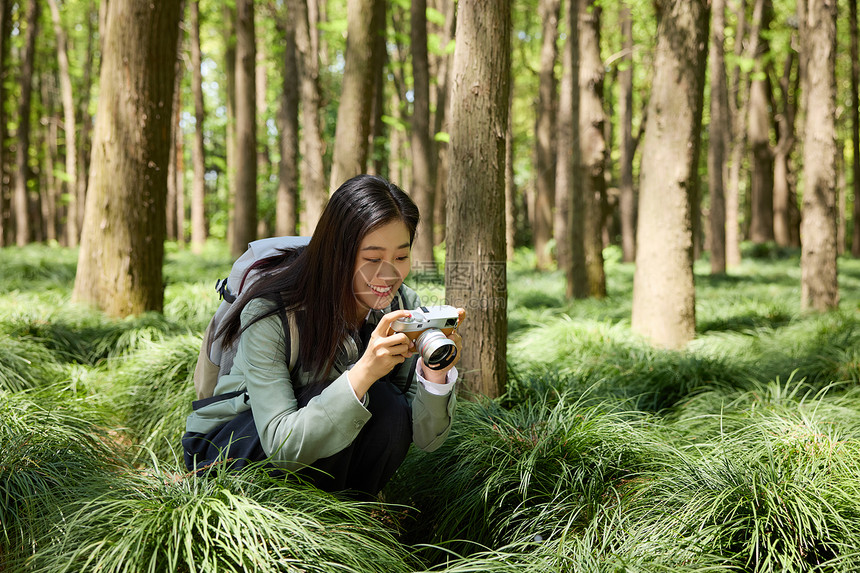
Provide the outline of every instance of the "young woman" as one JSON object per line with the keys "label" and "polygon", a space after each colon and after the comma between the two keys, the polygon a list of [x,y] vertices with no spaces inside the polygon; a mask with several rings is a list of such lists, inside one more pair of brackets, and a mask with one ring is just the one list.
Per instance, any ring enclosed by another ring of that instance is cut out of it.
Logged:
{"label": "young woman", "polygon": [[[308,245],[259,262],[254,270],[259,278],[240,294],[221,326],[225,348],[238,340],[232,370],[218,379],[214,397],[195,403],[195,411],[188,417],[183,444],[188,470],[198,470],[220,459],[239,465],[263,459],[277,467],[298,471],[322,489],[378,493],[402,462],[411,443],[429,452],[439,447],[449,432],[455,405],[456,360],[438,371],[426,368],[405,334],[392,332],[391,324],[421,305],[417,294],[402,283],[410,269],[410,251],[419,218],[417,207],[401,189],[379,177],[360,175],[342,184],[331,197]],[[293,369],[288,368],[291,331],[298,339],[298,359]],[[461,340],[456,331],[448,336],[460,350]],[[460,321],[466,314],[458,309]]]}

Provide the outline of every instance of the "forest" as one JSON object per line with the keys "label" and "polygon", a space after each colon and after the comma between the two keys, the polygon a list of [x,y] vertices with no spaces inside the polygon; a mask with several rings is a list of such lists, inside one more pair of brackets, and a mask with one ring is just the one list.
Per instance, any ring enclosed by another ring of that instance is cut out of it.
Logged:
{"label": "forest", "polygon": [[[0,571],[449,571],[857,571],[860,567],[860,195],[858,0],[0,0]],[[186,474],[179,442],[195,391],[191,380],[206,325],[220,302],[213,285],[255,238],[311,234],[331,191],[356,173],[380,174],[407,190],[422,212],[407,282],[426,300],[467,306],[457,415],[450,437],[436,453],[414,450],[376,502],[361,502],[257,471]]]}

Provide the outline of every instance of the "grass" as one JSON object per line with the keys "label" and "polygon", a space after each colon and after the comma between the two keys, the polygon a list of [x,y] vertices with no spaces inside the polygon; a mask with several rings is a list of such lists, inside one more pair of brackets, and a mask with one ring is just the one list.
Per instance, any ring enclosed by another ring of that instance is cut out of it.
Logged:
{"label": "grass", "polygon": [[[184,475],[178,444],[194,392],[191,379],[202,332],[219,302],[212,285],[231,265],[224,246],[212,242],[201,257],[169,245],[165,270],[165,311],[120,321],[70,303],[77,252],[37,246],[0,249],[0,520],[0,571],[300,571],[569,572],[668,571],[844,572],[860,570],[860,384],[860,261],[840,259],[840,309],[823,315],[804,314],[799,307],[799,252],[771,247],[745,247],[743,264],[726,275],[710,277],[706,261],[697,263],[697,337],[684,352],[655,350],[630,330],[633,266],[621,262],[616,248],[605,251],[608,298],[567,302],[560,272],[532,272],[533,253],[521,250],[509,268],[509,381],[507,394],[497,400],[461,401],[449,439],[434,454],[412,450],[378,504],[360,503],[325,494],[295,480],[276,480],[253,468],[241,473],[214,472],[208,479]],[[445,289],[439,276],[426,276],[412,282],[426,301],[443,302]]]}

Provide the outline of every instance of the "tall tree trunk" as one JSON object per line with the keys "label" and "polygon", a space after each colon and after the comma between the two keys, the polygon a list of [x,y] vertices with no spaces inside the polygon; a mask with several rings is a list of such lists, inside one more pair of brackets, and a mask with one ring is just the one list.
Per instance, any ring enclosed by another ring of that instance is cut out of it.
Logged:
{"label": "tall tree trunk", "polygon": [[226,127],[226,173],[228,205],[227,243],[232,246],[234,239],[236,174],[236,166],[238,159],[236,123],[236,71],[237,63],[236,52],[237,34],[236,25],[237,15],[235,2],[223,2],[222,7],[222,32],[225,47],[224,56]]}
{"label": "tall tree trunk", "polygon": [[853,194],[854,198],[853,209],[852,256],[860,259],[860,95],[858,87],[860,83],[860,51],[858,39],[858,0],[849,0],[851,56],[851,131],[853,155],[852,167],[853,175]]}
{"label": "tall tree trunk", "polygon": [[278,27],[283,34],[284,58],[282,86],[278,116],[278,124],[280,151],[279,172],[279,181],[276,206],[276,234],[280,236],[290,236],[296,234],[298,218],[297,214],[299,138],[299,124],[298,119],[300,94],[298,85],[295,80],[299,76],[296,43],[296,19],[290,13]]}
{"label": "tall tree trunk", "polygon": [[790,51],[786,59],[783,75],[779,82],[782,104],[782,109],[776,117],[777,127],[777,142],[774,152],[774,239],[778,245],[799,247],[799,215],[793,178],[791,175],[790,160],[796,140],[795,130],[796,100],[795,95],[799,88],[796,78],[794,85],[790,85],[793,70],[796,59],[794,51]]}
{"label": "tall tree trunk", "polygon": [[604,217],[602,208],[606,191],[605,168],[607,149],[604,130],[606,118],[603,106],[603,89],[604,67],[600,52],[600,23],[601,9],[596,0],[579,0],[579,126],[580,162],[577,170],[578,192],[582,194],[583,209],[579,215],[584,218],[584,247],[586,270],[590,296],[601,298],[606,295],[606,288],[602,254],[603,244],[602,234]]}
{"label": "tall tree trunk", "polygon": [[317,42],[316,34],[318,22],[309,12],[308,0],[288,0],[288,16],[296,21],[296,42],[298,53],[299,78],[301,83],[302,135],[301,143],[302,167],[300,174],[304,204],[303,218],[301,224],[303,236],[312,234],[327,200],[328,195],[325,182],[323,160],[324,153],[322,137],[321,114],[321,100],[319,82],[319,53],[314,49]]}
{"label": "tall tree trunk", "polygon": [[11,242],[11,203],[10,180],[7,169],[8,157],[7,139],[8,129],[5,102],[7,102],[7,94],[5,82],[10,41],[12,0],[0,0],[0,247],[5,246]]}
{"label": "tall tree trunk", "polygon": [[583,0],[569,0],[568,11],[570,15],[568,48],[570,52],[571,72],[571,125],[577,129],[570,150],[572,167],[574,171],[571,183],[570,213],[568,217],[569,229],[567,240],[569,245],[570,266],[565,272],[567,298],[586,299],[590,294],[585,251],[585,202],[583,192],[583,183],[579,178],[579,170],[581,162],[580,128],[581,122],[580,54],[581,41],[580,36],[582,23],[579,18],[580,4]]}
{"label": "tall tree trunk", "polygon": [[94,304],[114,316],[125,316],[151,310],[161,311],[163,307],[162,269],[164,254],[166,179],[171,133],[172,115],[169,111],[173,96],[176,52],[180,14],[180,0],[153,3],[147,0],[111,0],[108,9],[107,24],[103,31],[104,48],[92,167],[73,300]]}
{"label": "tall tree trunk", "polygon": [[539,85],[535,124],[535,195],[533,215],[533,232],[535,249],[537,257],[537,268],[542,270],[549,268],[552,258],[549,248],[549,243],[553,236],[553,212],[556,168],[555,170],[556,147],[555,136],[556,125],[555,116],[557,84],[554,69],[557,58],[557,41],[560,0],[540,0],[538,4],[539,16],[543,24],[540,56]]}
{"label": "tall tree trunk", "polygon": [[507,296],[504,199],[505,157],[505,138],[508,110],[510,67],[511,6],[508,0],[460,0],[458,8],[456,46],[454,53],[450,149],[451,161],[448,184],[446,291],[447,303],[466,308],[470,314],[460,329],[465,342],[460,367],[468,389],[494,398],[505,392],[507,369]]}
{"label": "tall tree trunk", "polygon": [[707,0],[655,0],[658,24],[652,93],[649,102],[648,121],[642,153],[639,214],[632,314],[632,328],[649,338],[657,346],[682,349],[695,335],[695,293],[693,273],[691,214],[692,208],[690,192],[697,174],[709,13]]}
{"label": "tall tree trunk", "polygon": [[619,211],[622,241],[622,256],[624,262],[633,262],[635,258],[635,233],[636,199],[634,186],[633,165],[635,146],[632,130],[633,106],[633,51],[632,20],[629,2],[623,2],[621,9],[621,28],[623,39],[622,50],[624,54],[622,58],[624,66],[619,72],[619,119],[621,135],[619,166],[620,170]]}
{"label": "tall tree trunk", "polygon": [[411,143],[412,153],[412,195],[422,216],[413,247],[413,261],[423,270],[435,274],[435,264],[433,256],[435,179],[433,139],[430,132],[430,104],[429,63],[427,48],[427,23],[426,12],[427,8],[425,0],[413,0],[411,4],[411,38],[413,81],[413,105]]}
{"label": "tall tree trunk", "polygon": [[806,101],[803,160],[805,179],[803,197],[803,213],[801,225],[802,252],[801,257],[801,305],[804,309],[820,311],[837,308],[839,300],[837,273],[836,223],[836,130],[835,126],[836,106],[836,85],[835,80],[837,3],[833,0],[801,0],[806,12],[800,20],[801,56],[805,61],[802,89]]}
{"label": "tall tree trunk", "polygon": [[[166,239],[174,242],[178,237],[178,230],[177,211],[179,193],[178,188],[181,175],[178,168],[180,160],[180,137],[182,110],[180,93],[183,70],[181,57],[177,57],[175,63],[175,81],[172,106],[173,114],[173,126],[172,130],[173,138],[171,142],[168,165],[166,211]],[[177,56],[182,52],[182,30],[180,30],[177,48]]]}
{"label": "tall tree trunk", "polygon": [[[573,160],[577,155],[573,151],[574,144],[573,107],[573,56],[569,35],[562,52],[562,74],[556,119],[557,123],[557,153],[554,196],[555,204],[553,225],[555,237],[558,268],[566,274],[571,272],[572,260],[570,252],[570,224],[572,216],[571,201],[573,194],[574,167]],[[565,30],[570,28],[570,11],[565,9]]]}
{"label": "tall tree trunk", "polygon": [[509,263],[514,259],[515,253],[516,227],[516,187],[514,167],[515,152],[514,147],[513,124],[512,110],[515,78],[511,75],[509,87],[508,112],[506,135],[505,164],[505,211],[506,259]]}
{"label": "tall tree trunk", "polygon": [[51,74],[40,79],[42,118],[42,123],[47,129],[41,130],[43,141],[42,145],[44,166],[40,171],[38,187],[42,196],[42,225],[44,229],[44,240],[51,242],[56,241],[58,237],[60,199],[62,194],[61,188],[54,174],[59,155],[58,130],[58,121],[55,115],[55,95],[57,91],[56,80]]}
{"label": "tall tree trunk", "polygon": [[710,118],[708,160],[710,203],[709,221],[710,225],[710,265],[712,274],[722,274],[726,272],[726,213],[724,189],[726,170],[726,143],[728,139],[729,116],[727,83],[724,53],[725,13],[725,0],[712,0],[712,33],[710,47]]}
{"label": "tall tree trunk", "polygon": [[387,52],[387,2],[376,2],[374,8],[377,12],[374,17],[375,21],[382,23],[379,33],[375,34],[375,52],[381,59],[379,65],[375,67],[370,133],[368,143],[370,157],[368,161],[368,173],[385,177],[388,176],[388,163],[386,147],[386,135],[387,129],[383,118],[386,112],[386,93],[388,53]]}
{"label": "tall tree trunk", "polygon": [[[175,112],[177,119],[173,133],[174,143],[174,149],[175,193],[176,239],[179,247],[184,247],[185,243],[185,196],[184,183],[185,179],[184,148],[184,134],[178,119],[181,115],[182,111],[181,94],[181,81],[177,81],[175,89],[177,94],[175,101]],[[178,68],[177,73],[181,80],[181,72]],[[177,49],[182,49],[180,44]]]}
{"label": "tall tree trunk", "polygon": [[[436,108],[433,118],[433,135],[448,131],[448,118],[450,114],[450,84],[452,53],[447,52],[438,57],[436,69]],[[436,147],[436,196],[434,218],[434,243],[438,244],[444,241],[445,233],[446,188],[448,167],[448,144],[440,139],[434,143]],[[456,5],[455,0],[438,0],[442,5],[439,10],[445,13],[445,23],[439,37],[441,46],[448,46],[453,41],[456,21]]]}
{"label": "tall tree trunk", "polygon": [[348,179],[365,171],[366,167],[371,106],[373,92],[374,64],[372,57],[375,41],[375,34],[379,33],[379,29],[373,27],[374,4],[376,0],[347,0],[348,25],[347,40],[341,97],[339,102],[330,181],[330,188],[334,189]]}
{"label": "tall tree trunk", "polygon": [[67,242],[69,246],[78,246],[83,223],[89,174],[90,150],[90,142],[93,124],[93,119],[89,111],[92,88],[92,78],[96,52],[94,36],[99,21],[101,8],[93,1],[89,1],[87,9],[87,40],[86,57],[83,67],[83,77],[80,85],[85,87],[81,91],[79,98],[77,110],[77,123],[80,127],[80,134],[77,147],[77,169],[76,186],[73,192],[75,196],[74,202],[76,207],[74,213],[70,212],[67,229]]}
{"label": "tall tree trunk", "polygon": [[69,67],[68,52],[68,41],[66,33],[61,21],[60,11],[56,0],[48,0],[57,44],[57,53],[61,96],[64,115],[66,177],[63,186],[69,198],[67,224],[72,224],[77,229],[75,214],[77,210],[75,191],[77,187],[77,163],[78,157],[76,145],[76,110]]}
{"label": "tall tree trunk", "polygon": [[202,84],[202,56],[200,40],[200,19],[199,0],[192,0],[190,8],[190,20],[189,24],[191,61],[192,65],[192,92],[194,103],[195,126],[192,150],[193,175],[191,201],[191,243],[192,253],[201,254],[207,237],[207,231],[205,213],[205,197],[206,193],[204,131],[205,111]]}
{"label": "tall tree trunk", "polygon": [[750,193],[750,240],[755,243],[764,243],[774,240],[773,218],[773,193],[774,159],[771,144],[773,102],[771,96],[772,90],[768,73],[769,65],[764,61],[770,51],[768,37],[773,11],[772,0],[766,0],[762,3],[761,18],[758,30],[759,38],[757,44],[758,48],[754,55],[755,62],[750,86],[749,103],[749,126],[748,130],[750,146],[752,151],[752,175]]}
{"label": "tall tree trunk", "polygon": [[267,100],[268,82],[268,47],[265,41],[256,42],[255,66],[254,70],[255,76],[255,115],[258,121],[257,129],[259,133],[264,134],[257,140],[257,151],[258,175],[262,181],[268,181],[272,168],[271,159],[267,143],[268,139],[265,135],[267,129],[266,124],[268,117],[268,104]]}
{"label": "tall tree trunk", "polygon": [[248,243],[256,239],[257,219],[257,198],[256,187],[257,165],[256,116],[256,80],[254,69],[256,61],[254,15],[254,0],[237,0],[237,13],[236,72],[235,76],[236,90],[236,153],[237,161],[235,167],[236,180],[234,213],[235,217],[234,233],[230,242],[230,251],[233,256],[238,256],[246,250]]}
{"label": "tall tree trunk", "polygon": [[16,233],[16,242],[17,246],[23,246],[30,242],[32,232],[29,215],[30,203],[28,184],[31,175],[28,160],[30,144],[30,117],[36,43],[38,28],[39,10],[40,6],[38,0],[30,0],[27,7],[25,36],[20,75],[20,96],[17,113],[18,121],[18,127],[16,135],[16,172],[14,194],[14,201]]}

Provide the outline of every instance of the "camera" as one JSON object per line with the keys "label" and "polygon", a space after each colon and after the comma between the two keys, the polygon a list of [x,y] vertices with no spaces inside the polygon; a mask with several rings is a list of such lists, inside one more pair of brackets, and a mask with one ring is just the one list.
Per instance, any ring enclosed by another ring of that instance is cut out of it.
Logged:
{"label": "camera", "polygon": [[402,332],[415,342],[415,346],[421,356],[426,367],[433,370],[439,370],[451,364],[457,356],[457,347],[447,336],[451,334],[457,326],[459,319],[458,311],[454,306],[442,305],[427,307],[423,306],[411,311],[411,316],[396,320],[391,327],[395,332]]}

